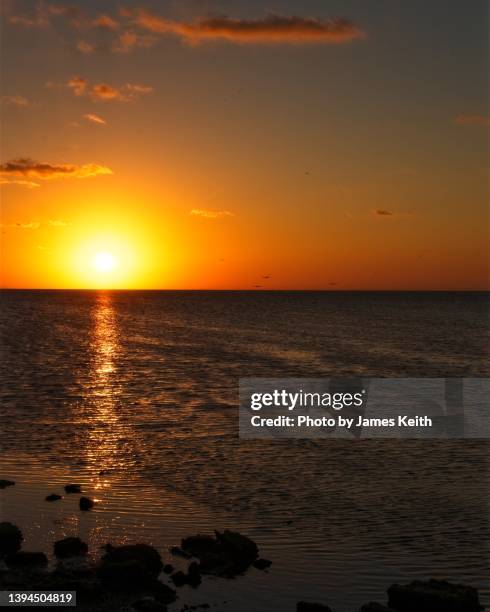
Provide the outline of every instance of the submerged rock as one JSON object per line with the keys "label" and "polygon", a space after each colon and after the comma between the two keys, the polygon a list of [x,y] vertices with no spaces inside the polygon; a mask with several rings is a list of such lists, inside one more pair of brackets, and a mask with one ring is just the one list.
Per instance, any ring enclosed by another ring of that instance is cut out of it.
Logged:
{"label": "submerged rock", "polygon": [[65,485],[64,489],[67,494],[72,494],[81,493],[81,485],[79,484],[72,484],[74,483]]}
{"label": "submerged rock", "polygon": [[306,602],[304,601],[299,601],[296,606],[296,612],[332,612],[330,608],[323,604]]}
{"label": "submerged rock", "polygon": [[270,567],[272,563],[270,560],[260,558],[255,561],[254,561],[252,565],[256,568],[260,570],[264,570]]}
{"label": "submerged rock", "polygon": [[201,573],[230,577],[245,571],[258,558],[258,549],[256,544],[249,538],[237,532],[226,530],[222,532],[215,531],[215,537],[204,535],[191,536],[183,539],[180,546],[184,552],[198,558],[200,562],[199,568]]}
{"label": "submerged rock", "polygon": [[77,537],[67,537],[54,543],[54,553],[56,557],[61,559],[70,557],[87,555],[88,549],[87,544]]}
{"label": "submerged rock", "polygon": [[481,608],[477,590],[472,587],[438,580],[430,580],[428,581],[415,581],[407,585],[394,584],[388,590],[388,605],[400,612],[411,612],[415,610],[419,612],[480,612]]}
{"label": "submerged rock", "polygon": [[4,479],[0,479],[0,489],[3,489],[15,485],[15,481],[8,480]]}
{"label": "submerged rock", "polygon": [[46,495],[45,501],[51,502],[56,501],[62,499],[62,496],[53,493],[47,496]]}
{"label": "submerged rock", "polygon": [[87,497],[81,497],[79,501],[79,504],[80,510],[84,511],[88,511],[89,510],[94,506],[95,502],[91,499]]}
{"label": "submerged rock", "polygon": [[22,533],[18,527],[9,522],[2,522],[0,525],[0,556],[14,553],[20,550],[23,537]]}
{"label": "submerged rock", "polygon": [[37,552],[20,551],[7,555],[5,560],[7,565],[10,567],[17,567],[21,568],[41,566],[46,566],[48,563],[48,559],[46,555],[42,552]]}

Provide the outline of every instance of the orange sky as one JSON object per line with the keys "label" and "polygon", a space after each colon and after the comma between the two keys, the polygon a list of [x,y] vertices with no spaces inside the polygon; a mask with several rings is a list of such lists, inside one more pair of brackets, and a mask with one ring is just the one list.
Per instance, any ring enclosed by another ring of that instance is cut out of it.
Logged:
{"label": "orange sky", "polygon": [[[417,1],[404,9],[389,2],[305,2],[301,4],[278,0],[267,6],[260,2],[237,2],[228,16],[214,17],[223,10],[203,13],[195,2],[183,2],[164,10],[160,2],[128,3],[81,1],[68,4],[28,1],[5,3],[3,18],[1,283],[3,287],[61,288],[96,287],[171,289],[488,289],[488,120],[485,4],[477,0],[470,8],[449,1],[445,23],[436,27],[438,9]],[[453,45],[455,30],[472,32],[458,48]],[[99,269],[100,255],[110,254],[110,269]]]}

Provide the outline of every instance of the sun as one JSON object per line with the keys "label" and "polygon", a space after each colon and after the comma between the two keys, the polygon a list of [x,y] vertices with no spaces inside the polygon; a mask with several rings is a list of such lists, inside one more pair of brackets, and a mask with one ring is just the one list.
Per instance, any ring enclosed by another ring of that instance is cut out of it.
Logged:
{"label": "sun", "polygon": [[92,264],[96,271],[102,273],[108,273],[114,271],[118,264],[118,260],[112,253],[108,252],[97,252],[93,258]]}

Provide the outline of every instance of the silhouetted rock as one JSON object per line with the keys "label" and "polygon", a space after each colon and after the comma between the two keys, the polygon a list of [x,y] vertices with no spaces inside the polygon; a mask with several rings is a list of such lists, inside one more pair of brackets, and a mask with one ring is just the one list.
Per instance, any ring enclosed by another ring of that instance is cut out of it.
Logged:
{"label": "silhouetted rock", "polygon": [[27,567],[46,566],[48,563],[48,557],[42,552],[35,552],[19,551],[8,555],[7,555],[5,560],[7,565],[10,567],[27,568]]}
{"label": "silhouetted rock", "polygon": [[165,564],[163,567],[163,572],[167,574],[171,574],[174,570],[174,569],[173,565],[169,564]]}
{"label": "silhouetted rock", "polygon": [[15,485],[15,482],[10,480],[2,479],[0,479],[0,489],[3,489]]}
{"label": "silhouetted rock", "polygon": [[394,584],[388,590],[388,605],[400,612],[411,612],[415,610],[419,612],[480,612],[481,609],[477,590],[472,587],[458,584],[452,584],[446,581],[434,580],[427,581],[415,581],[407,585]]}
{"label": "silhouetted rock", "polygon": [[270,560],[260,558],[255,561],[254,561],[252,565],[256,568],[260,570],[264,570],[270,567],[272,563]]}
{"label": "silhouetted rock", "polygon": [[54,553],[56,557],[61,559],[70,557],[87,555],[88,549],[87,544],[77,537],[67,537],[54,543]]}
{"label": "silhouetted rock", "polygon": [[160,555],[153,547],[145,544],[138,544],[115,547],[109,544],[106,547],[106,553],[103,557],[97,571],[99,577],[106,588],[119,591],[137,591],[143,589],[147,590],[161,602],[168,603],[175,599],[175,592],[167,586],[156,580],[163,566]]}
{"label": "silhouetted rock", "polygon": [[79,501],[79,506],[81,511],[87,511],[91,509],[94,505],[94,501],[91,499],[87,497],[81,497]]}
{"label": "silhouetted rock", "polygon": [[216,544],[217,542],[215,537],[208,535],[197,535],[184,538],[181,542],[181,550],[188,554],[198,557],[203,554],[206,554],[215,550]]}
{"label": "silhouetted rock", "polygon": [[189,566],[187,573],[186,580],[187,578],[187,584],[194,588],[196,588],[201,584],[202,580],[201,576],[200,567],[197,562],[192,562]]}
{"label": "silhouetted rock", "polygon": [[150,597],[146,597],[132,603],[131,607],[139,612],[167,612],[167,607],[165,604],[161,603]]}
{"label": "silhouetted rock", "polygon": [[53,493],[47,496],[46,495],[45,501],[51,502],[56,501],[62,499],[62,496]]}
{"label": "silhouetted rock", "polygon": [[186,574],[182,571],[178,570],[180,571],[178,571],[171,575],[171,579],[175,585],[176,587],[180,587],[184,586],[187,582],[187,578]]}
{"label": "silhouetted rock", "polygon": [[327,606],[323,604],[300,601],[296,606],[296,612],[331,612],[331,609]]}
{"label": "silhouetted rock", "polygon": [[181,543],[182,550],[187,553],[198,558],[200,562],[200,572],[204,574],[211,574],[231,577],[246,570],[256,559],[258,555],[258,549],[255,543],[247,537],[239,533],[226,530],[222,533],[215,531],[215,537],[207,535],[200,535],[184,538]]}
{"label": "silhouetted rock", "polygon": [[377,602],[372,602],[365,604],[361,607],[360,612],[397,612],[391,608],[390,608]]}
{"label": "silhouetted rock", "polygon": [[23,536],[19,528],[10,522],[2,522],[0,525],[0,556],[16,552],[20,549]]}
{"label": "silhouetted rock", "polygon": [[79,484],[75,484],[71,484],[65,485],[64,489],[67,494],[74,494],[81,493],[81,485]]}
{"label": "silhouetted rock", "polygon": [[181,547],[177,546],[172,546],[170,549],[170,553],[175,556],[177,556],[188,559],[193,556],[192,555],[192,554],[185,552]]}

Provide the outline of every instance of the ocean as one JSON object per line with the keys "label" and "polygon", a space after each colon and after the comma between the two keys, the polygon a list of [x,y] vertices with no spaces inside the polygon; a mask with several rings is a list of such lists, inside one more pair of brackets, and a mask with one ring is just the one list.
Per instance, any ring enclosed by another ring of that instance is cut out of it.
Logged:
{"label": "ocean", "polygon": [[[228,528],[251,536],[272,565],[267,573],[253,568],[235,580],[206,579],[197,591],[187,586],[179,591],[179,605],[209,602],[218,610],[271,612],[293,610],[297,600],[321,601],[337,612],[353,611],[369,600],[386,601],[385,591],[392,583],[435,577],[478,586],[484,604],[490,605],[488,577],[488,493],[489,443],[483,440],[240,440],[238,433],[238,382],[240,377],[489,377],[489,293],[454,292],[140,291],[3,291],[1,295],[1,443],[0,477],[15,480],[17,485],[1,491],[0,519],[17,523],[25,535],[25,549],[51,551],[53,541],[67,535],[80,535],[96,556],[102,544],[141,541],[153,544],[166,560],[177,563],[167,550],[184,536]],[[98,501],[93,512],[79,513],[75,495],[49,505],[43,498],[69,482],[78,482]]]}

